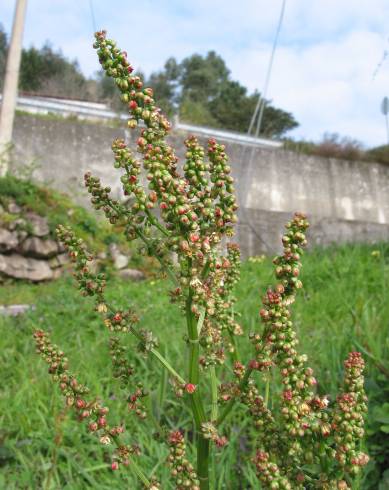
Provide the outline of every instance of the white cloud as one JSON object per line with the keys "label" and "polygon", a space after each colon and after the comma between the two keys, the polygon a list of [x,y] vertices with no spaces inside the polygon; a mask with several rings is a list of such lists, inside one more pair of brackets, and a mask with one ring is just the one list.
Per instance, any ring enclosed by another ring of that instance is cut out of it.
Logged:
{"label": "white cloud", "polygon": [[[324,132],[336,132],[353,137],[372,145],[383,144],[385,137],[384,119],[378,110],[383,96],[388,92],[389,64],[384,64],[373,82],[372,77],[376,65],[377,53],[382,53],[382,39],[380,35],[366,31],[353,32],[334,42],[327,41],[305,46],[281,46],[277,53],[268,96],[279,106],[291,111],[302,124],[294,134],[318,140]],[[243,82],[252,88],[262,85],[254,82],[263,79],[269,56],[269,45],[263,44],[247,53],[242,57],[231,57],[230,65],[234,67],[234,75],[239,73]]]}

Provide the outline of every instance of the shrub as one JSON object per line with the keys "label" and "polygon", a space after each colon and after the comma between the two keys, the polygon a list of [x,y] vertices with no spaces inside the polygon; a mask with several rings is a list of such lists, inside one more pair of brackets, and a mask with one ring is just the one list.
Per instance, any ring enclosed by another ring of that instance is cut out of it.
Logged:
{"label": "shrub", "polygon": [[370,160],[386,164],[389,164],[389,145],[383,145],[371,149],[366,152],[366,153]]}
{"label": "shrub", "polygon": [[[317,383],[306,356],[298,352],[298,341],[291,317],[291,307],[302,284],[299,277],[308,224],[306,217],[298,212],[288,224],[282,240],[284,252],[274,259],[276,284],[265,292],[259,314],[263,326],[248,334],[248,342],[252,344],[252,357],[245,362],[240,358],[235,338],[246,334],[234,315],[234,286],[238,280],[240,259],[238,246],[229,240],[234,231],[237,206],[225,148],[212,139],[208,142],[207,155],[194,136],[186,140],[187,153],[182,175],[178,170],[175,152],[164,140],[171,126],[155,105],[152,90],[144,87],[139,77],[131,75],[132,69],[126,56],[104,32],[96,33],[95,47],[102,65],[108,76],[113,77],[130,112],[129,127],[136,128],[141,120],[144,124],[137,145],[149,183],[147,191],[140,182],[141,163],[121,139],[113,141],[114,167],[123,171],[121,179],[125,195],[134,198],[131,208],[110,197],[110,189],[89,173],[84,178],[94,208],[103,211],[110,222],[124,228],[126,239],[141,241],[147,254],[156,258],[172,286],[169,298],[180,307],[187,328],[181,353],[188,363],[186,372],[178,372],[159,348],[159,341],[154,332],[139,324],[137,313],[132,309],[121,310],[105,296],[106,280],[104,275],[94,273],[88,265],[92,258],[85,245],[69,228],[59,226],[58,233],[75,265],[75,277],[83,296],[94,298],[96,310],[102,315],[104,324],[111,334],[110,345],[114,376],[120,381],[127,395],[128,410],[141,420],[148,419],[147,386],[136,379],[135,356],[148,356],[155,360],[156,368],[165,369],[171,377],[172,390],[179,401],[175,405],[179,411],[189,403],[193,420],[185,427],[174,427],[174,420],[161,427],[155,435],[166,448],[166,461],[171,470],[171,480],[177,489],[205,490],[210,488],[209,464],[211,451],[223,451],[232,428],[228,422],[232,413],[246,410],[252,420],[252,429],[247,434],[252,452],[252,465],[264,489],[302,489],[306,488],[343,489],[351,488],[355,476],[368,461],[368,456],[360,451],[366,405],[363,383],[364,362],[359,352],[350,353],[344,364],[344,385],[335,401],[317,391]],[[142,468],[141,448],[126,434],[124,425],[109,423],[107,405],[95,398],[70,369],[68,359],[42,329],[34,332],[37,350],[48,363],[50,373],[79,420],[108,447],[113,447],[111,470],[132,470],[143,487],[152,489],[163,488],[157,478],[148,476]],[[279,395],[278,406],[269,407],[269,390]],[[130,335],[136,339],[138,352],[127,344]],[[191,462],[191,445],[196,447],[196,464]],[[164,488],[171,485],[163,481]]]}

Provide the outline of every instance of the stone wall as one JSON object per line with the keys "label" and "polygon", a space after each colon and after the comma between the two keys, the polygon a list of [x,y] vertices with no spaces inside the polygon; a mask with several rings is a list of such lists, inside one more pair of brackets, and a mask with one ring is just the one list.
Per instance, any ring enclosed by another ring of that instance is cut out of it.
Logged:
{"label": "stone wall", "polygon": [[[279,250],[281,228],[295,210],[308,213],[312,226],[309,233],[311,244],[328,244],[333,242],[385,240],[389,238],[389,167],[379,163],[352,162],[309,156],[277,149],[270,149],[233,143],[225,141],[235,179],[240,207],[237,238],[245,255],[251,255]],[[67,120],[44,119],[28,115],[17,115],[14,133],[15,149],[15,163],[17,167],[35,161],[39,166],[34,175],[40,180],[45,181],[57,188],[71,193],[79,203],[87,203],[87,198],[82,186],[83,174],[88,170],[102,178],[103,182],[111,186],[115,195],[120,196],[120,183],[112,166],[111,142],[115,137],[134,138],[128,131],[96,124]],[[185,133],[174,133],[171,138],[179,156],[183,157]]]}

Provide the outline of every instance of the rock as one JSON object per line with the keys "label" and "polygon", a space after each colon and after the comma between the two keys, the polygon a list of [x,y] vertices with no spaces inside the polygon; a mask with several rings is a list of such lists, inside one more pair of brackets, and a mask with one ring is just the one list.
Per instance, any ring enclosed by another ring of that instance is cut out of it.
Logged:
{"label": "rock", "polygon": [[113,261],[114,263],[114,267],[119,270],[121,270],[125,268],[128,264],[129,260],[128,257],[122,254],[120,254],[116,256]]}
{"label": "rock", "polygon": [[15,230],[17,229],[22,230],[26,229],[26,222],[23,218],[19,218],[15,220],[11,222],[10,222],[8,226],[9,230]]}
{"label": "rock", "polygon": [[65,252],[67,252],[67,250],[65,246],[62,242],[58,242],[58,250],[60,254],[61,252],[61,254]]}
{"label": "rock", "polygon": [[128,269],[123,269],[119,271],[119,275],[122,279],[136,281],[140,281],[145,279],[146,278],[145,274],[141,271],[136,269],[126,268]]}
{"label": "rock", "polygon": [[20,244],[27,238],[28,234],[26,231],[22,230],[16,230],[17,235],[19,244]]}
{"label": "rock", "polygon": [[22,314],[30,310],[35,310],[35,305],[21,304],[19,305],[14,305],[4,306],[0,305],[0,315],[7,316],[16,316],[20,314]]}
{"label": "rock", "polygon": [[0,228],[0,252],[5,252],[10,251],[16,248],[18,244],[18,238],[16,233],[3,228]]}
{"label": "rock", "polygon": [[63,272],[63,269],[59,268],[57,268],[51,272],[53,273],[52,278],[53,280],[57,279],[62,276]]}
{"label": "rock", "polygon": [[67,253],[62,253],[52,258],[49,262],[51,268],[55,269],[61,267],[62,267],[69,262],[70,259],[69,258]]}
{"label": "rock", "polygon": [[128,257],[121,253],[118,247],[115,243],[111,243],[109,247],[109,251],[112,258],[114,267],[119,270],[124,268],[128,265],[129,259]]}
{"label": "rock", "polygon": [[47,261],[27,258],[17,254],[12,254],[10,255],[0,255],[0,272],[10,277],[21,279],[26,279],[35,282],[52,279],[53,273]]}
{"label": "rock", "polygon": [[23,255],[30,256],[34,258],[38,258],[45,259],[50,258],[54,256],[58,253],[58,247],[55,241],[50,239],[44,240],[34,236],[35,237],[30,237],[25,240],[20,247],[20,251]]}
{"label": "rock", "polygon": [[27,223],[31,226],[32,230],[32,234],[35,236],[42,237],[48,235],[50,231],[49,228],[47,218],[45,217],[40,216],[34,213],[26,213],[25,218],[26,216]]}
{"label": "rock", "polygon": [[10,202],[7,207],[8,208],[8,212],[12,214],[19,214],[22,212],[22,208],[14,202]]}

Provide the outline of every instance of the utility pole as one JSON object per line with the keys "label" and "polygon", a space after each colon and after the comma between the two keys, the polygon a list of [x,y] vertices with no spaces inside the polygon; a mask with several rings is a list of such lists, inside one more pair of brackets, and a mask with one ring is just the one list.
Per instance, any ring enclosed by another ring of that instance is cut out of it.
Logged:
{"label": "utility pole", "polygon": [[23,34],[27,0],[16,0],[16,4],[12,31],[7,59],[0,116],[0,176],[4,176],[8,170],[9,162],[9,146],[12,140],[13,125],[17,99],[19,72],[21,56]]}

